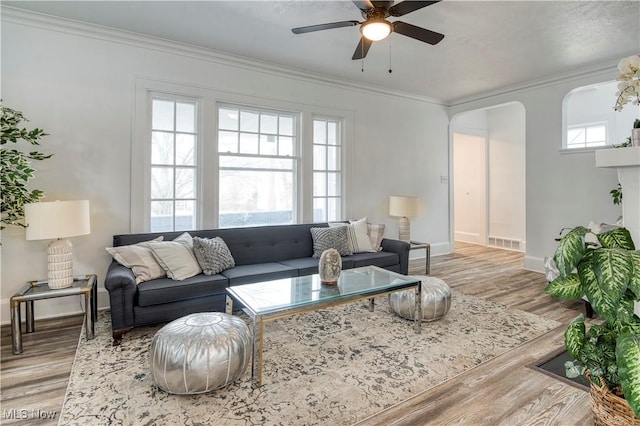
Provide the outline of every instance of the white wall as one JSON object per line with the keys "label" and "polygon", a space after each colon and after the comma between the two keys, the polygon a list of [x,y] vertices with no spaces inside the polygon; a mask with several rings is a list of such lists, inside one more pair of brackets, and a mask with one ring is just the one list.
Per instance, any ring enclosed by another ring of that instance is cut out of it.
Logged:
{"label": "white wall", "polygon": [[[600,71],[588,72],[572,78],[561,78],[503,93],[485,96],[480,99],[461,102],[450,107],[451,118],[460,113],[516,101],[522,103],[525,109],[526,135],[526,230],[527,241],[525,260],[525,268],[543,272],[543,257],[553,254],[557,244],[554,240],[562,228],[588,224],[590,220],[615,220],[621,213],[620,207],[613,205],[609,192],[617,183],[616,170],[595,169],[594,152],[570,153],[561,153],[562,139],[562,105],[565,95],[575,88],[609,80],[617,76],[616,62]],[[614,105],[616,99],[610,99],[610,106]]]}
{"label": "white wall", "polygon": [[[2,11],[2,97],[5,105],[23,112],[32,126],[45,129],[50,135],[43,140],[41,151],[55,154],[53,158],[37,164],[38,173],[31,186],[45,191],[48,199],[90,199],[92,235],[70,239],[74,245],[74,270],[76,274],[97,273],[100,285],[99,304],[102,308],[109,302],[102,283],[110,258],[103,248],[111,244],[113,234],[129,232],[131,220],[131,144],[142,142],[132,139],[136,76],[141,76],[162,81],[175,82],[251,96],[258,103],[264,98],[352,111],[354,117],[353,140],[347,141],[351,159],[348,166],[347,213],[349,218],[368,216],[372,222],[387,224],[387,236],[397,236],[397,221],[387,215],[389,194],[403,193],[417,195],[421,201],[421,214],[412,220],[412,238],[432,242],[433,254],[449,252],[448,185],[440,182],[440,176],[448,176],[448,118],[446,108],[436,103],[362,89],[349,85],[312,79],[248,61],[229,61],[214,53],[159,41],[132,37],[78,24],[65,28],[56,19],[32,21],[27,13]],[[25,241],[23,229],[10,226],[2,234],[1,292],[2,322],[9,321],[8,300],[26,281],[46,277],[46,241]],[[36,302],[36,318],[79,312],[79,303],[73,297]]]}

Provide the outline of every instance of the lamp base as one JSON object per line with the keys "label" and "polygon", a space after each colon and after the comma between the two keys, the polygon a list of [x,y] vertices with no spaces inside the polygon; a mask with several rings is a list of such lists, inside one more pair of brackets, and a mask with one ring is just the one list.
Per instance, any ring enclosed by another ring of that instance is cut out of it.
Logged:
{"label": "lamp base", "polygon": [[399,239],[402,241],[409,242],[410,240],[410,222],[408,218],[407,217],[403,217],[399,219]]}
{"label": "lamp base", "polygon": [[48,287],[54,289],[66,288],[72,286],[73,282],[72,253],[72,245],[69,240],[59,239],[51,242],[48,247]]}

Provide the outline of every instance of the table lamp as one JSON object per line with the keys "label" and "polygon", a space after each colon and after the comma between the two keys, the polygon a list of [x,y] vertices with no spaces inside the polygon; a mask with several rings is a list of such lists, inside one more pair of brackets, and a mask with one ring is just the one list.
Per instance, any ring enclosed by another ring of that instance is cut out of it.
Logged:
{"label": "table lamp", "polygon": [[410,241],[410,224],[409,217],[413,217],[417,214],[418,198],[413,196],[405,196],[391,195],[389,201],[389,215],[400,217],[399,222],[399,239],[408,242]]}
{"label": "table lamp", "polygon": [[48,246],[48,284],[50,288],[56,289],[70,287],[73,283],[72,250],[72,243],[64,238],[90,234],[89,200],[78,200],[76,201],[65,201],[41,202],[25,204],[26,240],[54,239]]}

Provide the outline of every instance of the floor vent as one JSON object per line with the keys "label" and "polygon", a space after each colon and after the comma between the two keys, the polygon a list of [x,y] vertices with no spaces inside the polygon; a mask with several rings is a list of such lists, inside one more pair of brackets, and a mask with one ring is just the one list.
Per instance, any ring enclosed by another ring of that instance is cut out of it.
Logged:
{"label": "floor vent", "polygon": [[488,245],[490,246],[502,248],[510,250],[523,251],[522,242],[519,240],[497,237],[489,237],[488,241]]}

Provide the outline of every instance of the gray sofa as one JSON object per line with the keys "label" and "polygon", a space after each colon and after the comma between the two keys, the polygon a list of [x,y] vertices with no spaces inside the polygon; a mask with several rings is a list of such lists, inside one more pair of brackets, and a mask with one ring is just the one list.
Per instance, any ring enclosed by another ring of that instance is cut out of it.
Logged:
{"label": "gray sofa", "polygon": [[[188,314],[197,312],[225,310],[225,289],[229,286],[314,274],[318,272],[318,259],[312,257],[313,243],[310,228],[329,226],[325,223],[287,225],[188,231],[194,237],[209,238],[220,237],[225,241],[235,261],[236,266],[215,275],[200,274],[181,281],[164,278],[155,279],[137,284],[132,270],[114,261],[110,264],[105,279],[105,287],[109,293],[112,328],[114,345],[119,344],[124,333],[135,327],[167,322]],[[373,265],[404,274],[408,274],[409,244],[398,240],[382,239],[382,251],[359,253],[342,258],[343,269]],[[134,244],[162,236],[167,240],[172,240],[184,232],[147,233],[114,235],[113,240],[114,247]]]}

